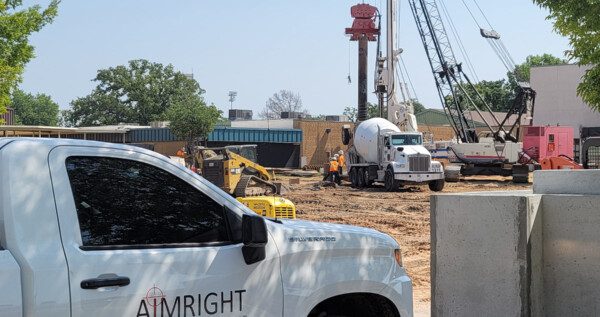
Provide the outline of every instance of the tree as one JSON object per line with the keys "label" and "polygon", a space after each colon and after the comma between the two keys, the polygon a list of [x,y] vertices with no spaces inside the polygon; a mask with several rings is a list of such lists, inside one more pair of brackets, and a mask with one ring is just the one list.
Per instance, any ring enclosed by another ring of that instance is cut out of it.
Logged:
{"label": "tree", "polygon": [[301,96],[298,94],[288,90],[281,90],[267,100],[265,107],[259,115],[262,118],[273,119],[277,119],[281,118],[282,112],[297,112],[306,114],[307,112],[303,107]]}
{"label": "tree", "polygon": [[170,128],[172,133],[179,138],[187,141],[190,146],[195,139],[206,139],[213,130],[216,124],[221,118],[222,112],[214,105],[207,106],[202,98],[198,97],[179,101],[167,110],[165,114],[166,118],[170,121]]}
{"label": "tree", "polygon": [[201,96],[204,92],[196,81],[179,72],[175,71],[172,65],[165,66],[159,63],[153,63],[146,60],[134,60],[125,65],[99,70],[94,81],[99,84],[90,95],[71,101],[71,112],[67,114],[68,120],[73,126],[117,124],[121,122],[138,123],[146,126],[149,122],[164,119],[164,112],[173,105]]}
{"label": "tree", "polygon": [[426,110],[426,107],[419,101],[415,99],[412,100],[414,109],[414,114],[418,114]]}
{"label": "tree", "polygon": [[[499,112],[507,112],[512,106],[513,101],[516,95],[515,93],[515,89],[507,80],[503,79],[502,80],[492,81],[482,81],[474,85],[474,88],[465,84],[463,86],[468,95],[478,108],[483,111],[487,111],[483,103],[476,93],[479,93],[482,97],[486,104],[490,107],[492,111]],[[464,92],[457,86],[455,90],[462,106],[473,111],[473,106],[467,98]],[[451,104],[453,103],[453,97],[451,95],[446,96],[447,102]]]}
{"label": "tree", "polygon": [[544,54],[542,55],[531,55],[527,57],[525,62],[519,65],[516,65],[514,72],[508,74],[510,81],[512,77],[512,79],[518,82],[530,82],[530,69],[533,67],[547,66],[567,64],[566,60],[556,57],[550,54]]}
{"label": "tree", "polygon": [[11,100],[11,106],[15,112],[15,120],[17,124],[30,125],[54,126],[58,125],[59,105],[52,100],[50,96],[43,94],[32,95],[18,89],[13,92]]}
{"label": "tree", "polygon": [[596,110],[600,111],[600,70],[600,38],[598,35],[600,31],[600,6],[597,1],[587,0],[534,0],[535,3],[549,10],[550,14],[548,18],[554,20],[555,30],[560,34],[569,38],[572,49],[567,52],[569,58],[576,60],[582,65],[594,65],[587,71],[578,87],[577,92],[590,107]]}
{"label": "tree", "polygon": [[349,121],[352,122],[356,122],[357,116],[357,108],[355,107],[346,107],[343,112],[343,115],[347,116]]}
{"label": "tree", "polygon": [[71,108],[62,112],[61,115],[65,126],[88,126],[111,125],[127,122],[135,122],[133,118],[135,117],[133,109],[120,101],[119,99],[111,95],[107,95],[96,92],[85,97],[77,99],[71,102]]}
{"label": "tree", "polygon": [[1,54],[0,63],[0,113],[4,113],[7,107],[10,103],[10,97],[12,92],[21,80],[26,65],[34,56],[34,47],[29,44],[29,36],[33,33],[40,31],[46,25],[52,22],[57,15],[59,0],[52,0],[47,8],[43,9],[38,5],[23,9],[18,9],[22,4],[22,0],[5,0],[0,3],[0,50]]}

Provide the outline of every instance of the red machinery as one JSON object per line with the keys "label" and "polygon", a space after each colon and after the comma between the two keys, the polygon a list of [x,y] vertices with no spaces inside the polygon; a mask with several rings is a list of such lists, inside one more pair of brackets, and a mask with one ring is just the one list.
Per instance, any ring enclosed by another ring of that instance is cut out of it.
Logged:
{"label": "red machinery", "polygon": [[560,126],[535,126],[531,127],[524,127],[523,136],[523,149],[525,153],[535,161],[540,162],[547,158],[563,157],[572,157],[574,153],[574,130],[572,127]]}
{"label": "red machinery", "polygon": [[570,158],[565,156],[558,156],[556,157],[550,157],[543,159],[540,163],[543,170],[548,170],[569,169],[575,170],[578,169],[583,169],[583,167]]}

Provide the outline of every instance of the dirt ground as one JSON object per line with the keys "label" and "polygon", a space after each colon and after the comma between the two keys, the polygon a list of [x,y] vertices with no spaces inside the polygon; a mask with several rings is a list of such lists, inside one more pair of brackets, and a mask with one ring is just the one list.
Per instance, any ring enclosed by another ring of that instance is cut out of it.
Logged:
{"label": "dirt ground", "polygon": [[[398,192],[390,193],[379,187],[360,190],[352,188],[346,183],[337,188],[326,187],[315,189],[314,185],[320,181],[319,177],[301,178],[299,185],[290,185],[290,191],[284,195],[296,205],[299,219],[355,225],[372,228],[388,234],[395,238],[402,247],[404,265],[413,281],[414,291],[414,300],[416,315],[421,316],[428,315],[430,300],[430,192],[427,186],[407,187]],[[520,190],[529,189],[530,185],[524,184],[520,185],[512,183],[509,178],[497,177],[476,177],[457,183],[447,183],[443,193],[486,191]],[[291,177],[281,176],[278,180],[287,185]]]}

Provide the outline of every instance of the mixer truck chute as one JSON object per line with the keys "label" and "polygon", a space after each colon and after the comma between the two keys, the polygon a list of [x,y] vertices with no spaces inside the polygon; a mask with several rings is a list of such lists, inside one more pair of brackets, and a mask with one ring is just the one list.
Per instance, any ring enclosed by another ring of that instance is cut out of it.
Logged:
{"label": "mixer truck chute", "polygon": [[353,140],[355,144],[348,150],[348,168],[350,180],[353,186],[360,188],[371,186],[375,182],[384,184],[387,191],[394,191],[406,184],[428,184],[430,189],[434,191],[441,191],[444,186],[444,172],[441,163],[432,160],[429,152],[423,145],[423,135],[418,132],[403,132],[393,123],[382,118],[374,118],[360,123],[356,129]]}

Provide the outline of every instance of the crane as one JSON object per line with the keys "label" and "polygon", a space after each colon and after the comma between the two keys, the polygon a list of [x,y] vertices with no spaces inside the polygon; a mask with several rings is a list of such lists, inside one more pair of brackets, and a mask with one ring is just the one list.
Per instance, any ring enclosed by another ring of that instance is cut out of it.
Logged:
{"label": "crane", "polygon": [[[518,141],[519,130],[523,116],[532,117],[535,98],[535,91],[526,83],[519,83],[515,100],[503,120],[497,118],[483,96],[463,68],[463,64],[458,61],[451,44],[437,0],[409,0],[411,11],[417,26],[435,81],[439,97],[442,105],[459,142],[451,146],[450,150],[454,153],[456,162],[462,163],[461,173],[465,175],[518,175],[523,181],[524,168],[518,165],[519,161],[523,156],[522,146]],[[487,134],[484,139],[478,134],[474,120],[468,116],[473,111],[477,112],[488,130]],[[492,41],[499,39],[498,32],[481,30],[481,35]],[[511,171],[507,171],[507,164],[513,167]],[[511,117],[515,117],[514,123],[509,124]],[[489,113],[490,122],[483,113]]]}
{"label": "crane", "polygon": [[[387,119],[397,125],[402,131],[411,132],[418,132],[418,127],[411,98],[404,85],[396,79],[396,74],[398,70],[398,60],[403,51],[402,49],[397,47],[396,39],[397,37],[397,14],[398,0],[387,0],[386,7],[386,56],[383,56],[380,47],[380,38],[378,38],[378,50],[375,80],[375,91],[378,96],[380,110],[380,114],[383,118],[383,107],[387,107]],[[402,103],[398,98],[402,95]]]}

